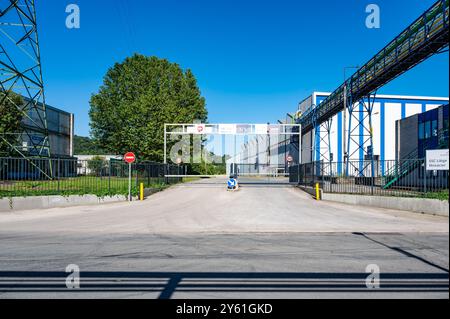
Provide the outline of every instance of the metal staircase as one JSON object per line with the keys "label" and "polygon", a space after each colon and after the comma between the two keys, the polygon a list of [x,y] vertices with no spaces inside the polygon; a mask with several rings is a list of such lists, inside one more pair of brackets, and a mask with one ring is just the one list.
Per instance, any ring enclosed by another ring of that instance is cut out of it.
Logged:
{"label": "metal staircase", "polygon": [[[425,158],[419,158],[419,148],[417,148],[399,161],[395,162],[397,163],[385,173],[385,183],[382,189],[388,189],[394,186],[398,182],[413,172],[419,167],[425,164]],[[437,148],[440,149],[448,148],[449,143],[448,136],[448,129],[441,129],[438,133],[438,144]],[[430,140],[423,145],[423,152],[430,148]]]}
{"label": "metal staircase", "polygon": [[417,159],[419,153],[418,148],[410,153],[403,159],[398,162],[386,172],[384,179],[385,179],[385,183],[382,188],[386,190],[394,186],[398,182],[402,179],[407,176],[416,169],[424,164],[424,159]]}

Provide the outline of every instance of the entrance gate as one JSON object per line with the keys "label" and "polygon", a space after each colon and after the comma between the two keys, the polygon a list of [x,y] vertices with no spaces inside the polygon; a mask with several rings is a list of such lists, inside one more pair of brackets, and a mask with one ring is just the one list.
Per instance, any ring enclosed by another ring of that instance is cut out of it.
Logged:
{"label": "entrance gate", "polygon": [[255,181],[260,180],[275,182],[282,180],[288,181],[289,167],[299,163],[301,146],[300,125],[296,124],[210,124],[196,123],[192,124],[164,124],[164,164],[171,163],[184,166],[183,175],[172,175],[166,174],[166,177],[228,177],[232,175],[238,176],[243,180]]}

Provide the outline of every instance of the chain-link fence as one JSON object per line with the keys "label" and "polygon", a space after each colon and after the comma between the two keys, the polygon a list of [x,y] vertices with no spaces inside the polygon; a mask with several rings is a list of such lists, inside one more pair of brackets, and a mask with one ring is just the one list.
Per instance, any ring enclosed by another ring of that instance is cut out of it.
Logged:
{"label": "chain-link fence", "polygon": [[[50,158],[0,158],[0,197],[45,195],[88,194],[105,195],[124,194],[128,193],[129,171],[128,164],[120,160],[109,160],[97,159],[87,160]],[[144,183],[145,188],[161,188],[166,185],[181,182],[181,177],[166,177],[166,175],[183,175],[186,167],[182,166],[148,162],[132,163],[132,192],[136,194],[140,183]]]}
{"label": "chain-link fence", "polygon": [[424,159],[398,161],[394,160],[380,161],[349,161],[348,163],[340,162],[328,162],[322,161],[291,166],[289,171],[290,183],[297,184],[303,186],[312,186],[318,183],[325,193],[337,193],[371,195],[388,196],[415,197],[426,197],[444,199],[448,200],[449,180],[449,174],[448,170],[442,171],[427,171]]}

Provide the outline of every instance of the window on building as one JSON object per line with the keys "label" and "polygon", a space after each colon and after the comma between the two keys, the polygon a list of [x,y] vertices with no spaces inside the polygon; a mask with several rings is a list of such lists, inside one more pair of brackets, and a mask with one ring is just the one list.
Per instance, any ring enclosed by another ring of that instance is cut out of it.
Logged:
{"label": "window on building", "polygon": [[445,141],[446,141],[448,145],[449,132],[449,122],[448,118],[443,120],[443,127],[442,132],[438,133],[440,141],[440,143],[445,143]]}
{"label": "window on building", "polygon": [[425,139],[427,139],[431,137],[431,123],[432,122],[428,121],[426,122],[425,123]]}
{"label": "window on building", "polygon": [[423,139],[425,138],[424,123],[419,123],[419,139]]}

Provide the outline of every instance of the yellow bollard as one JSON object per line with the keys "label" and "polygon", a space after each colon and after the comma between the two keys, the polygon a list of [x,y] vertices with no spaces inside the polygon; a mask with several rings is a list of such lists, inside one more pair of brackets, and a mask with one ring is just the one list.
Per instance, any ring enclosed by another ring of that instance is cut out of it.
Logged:
{"label": "yellow bollard", "polygon": [[144,184],[142,183],[140,183],[140,200],[143,201],[144,199]]}
{"label": "yellow bollard", "polygon": [[321,200],[320,197],[320,192],[319,183],[316,183],[316,200]]}

